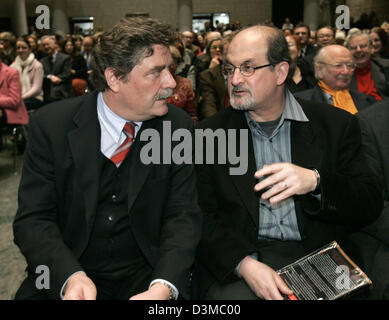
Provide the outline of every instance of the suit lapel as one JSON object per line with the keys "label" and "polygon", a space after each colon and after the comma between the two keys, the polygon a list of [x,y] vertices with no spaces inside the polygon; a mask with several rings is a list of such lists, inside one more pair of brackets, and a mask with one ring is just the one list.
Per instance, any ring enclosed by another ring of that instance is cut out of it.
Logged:
{"label": "suit lapel", "polygon": [[237,135],[237,153],[240,149],[240,135],[239,130],[244,129],[248,131],[248,141],[244,141],[248,146],[248,166],[247,173],[242,175],[230,175],[229,170],[229,166],[225,166],[227,171],[226,173],[230,178],[255,224],[258,226],[259,218],[258,220],[259,204],[258,193],[254,193],[254,186],[257,182],[254,175],[256,168],[252,138],[250,130],[243,112],[237,111],[231,109],[231,115],[226,123],[225,130],[232,129],[238,130]]}
{"label": "suit lapel", "polygon": [[[311,120],[308,122],[302,122],[292,121],[291,128],[291,155],[292,163],[303,168],[315,168],[320,170],[322,159],[322,147],[317,143],[316,134],[313,129],[314,125]],[[304,228],[305,224],[301,206],[301,197],[296,195],[295,199],[296,213],[300,234],[304,234]],[[309,118],[308,114],[305,115]]]}
{"label": "suit lapel", "polygon": [[76,129],[68,133],[68,138],[75,166],[75,174],[79,180],[80,190],[84,191],[85,211],[86,219],[89,230],[91,230],[96,210],[99,184],[100,168],[98,160],[100,156],[100,127],[97,116],[97,92],[87,97],[85,102],[76,115],[73,120],[76,125]]}

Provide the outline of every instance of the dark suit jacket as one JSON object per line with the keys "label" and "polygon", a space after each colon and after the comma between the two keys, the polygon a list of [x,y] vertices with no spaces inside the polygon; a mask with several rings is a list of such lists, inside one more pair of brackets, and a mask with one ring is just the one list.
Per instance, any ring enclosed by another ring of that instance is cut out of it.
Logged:
{"label": "dark suit jacket", "polygon": [[[357,119],[350,114],[337,108],[328,108],[328,105],[298,100],[310,122],[291,122],[291,153],[292,163],[305,168],[317,168],[321,176],[321,202],[310,194],[294,197],[298,225],[304,247],[307,253],[335,240],[354,258],[358,251],[347,239],[348,232],[361,227],[375,220],[382,209],[381,189],[378,180],[367,168],[365,160],[360,150],[360,130]],[[198,295],[202,297],[211,284],[216,281],[221,285],[238,279],[233,274],[234,269],[243,258],[253,252],[259,252],[256,244],[258,236],[259,206],[258,196],[253,190],[255,183],[254,174],[256,167],[251,135],[243,112],[228,108],[200,123],[199,127],[214,129],[245,129],[249,131],[248,148],[248,172],[244,175],[229,175],[229,168],[234,165],[196,165],[200,206],[204,214],[203,236],[198,249],[198,263],[195,275],[200,286]]]}
{"label": "dark suit jacket", "polygon": [[[98,197],[100,169],[97,164],[97,156],[100,152],[100,126],[98,121],[96,103],[98,94],[94,93],[54,103],[35,112],[31,119],[29,141],[25,154],[23,172],[19,190],[19,206],[14,223],[15,242],[20,248],[27,260],[29,271],[34,274],[38,265],[47,265],[51,273],[51,286],[47,293],[51,298],[58,298],[61,287],[69,276],[76,271],[83,269],[78,260],[86,247],[95,217]],[[172,130],[179,128],[193,128],[193,122],[185,112],[174,106],[169,106],[169,111],[167,115],[144,122],[133,144],[129,154],[131,183],[128,188],[128,215],[133,234],[141,251],[153,269],[152,279],[165,279],[174,284],[185,299],[189,297],[189,277],[194,258],[195,250],[201,234],[201,216],[197,201],[194,166],[190,165],[160,164],[143,164],[139,157],[141,149],[150,141],[140,141],[141,133],[148,128],[156,130],[160,135],[162,144],[162,121],[171,121]]]}
{"label": "dark suit jacket", "polygon": [[[328,105],[328,100],[324,92],[320,88],[319,86],[314,87],[314,88],[307,90],[294,93],[295,96],[305,100],[310,100],[316,102],[327,103]],[[349,90],[351,96],[356,107],[358,111],[364,110],[364,109],[377,102],[374,98],[365,94],[353,90]]]}
{"label": "dark suit jacket", "polygon": [[[44,72],[44,79],[43,83],[44,97],[44,101],[49,102],[59,100],[73,96],[72,79],[71,68],[72,70],[72,63],[71,58],[69,55],[58,52],[55,61],[52,65],[50,56],[46,56],[39,61],[43,64]],[[58,84],[53,84],[50,79],[46,76],[50,74],[54,75],[62,79],[62,82]]]}
{"label": "dark suit jacket", "polygon": [[388,125],[389,121],[389,98],[373,105],[368,109],[357,114],[357,117],[360,121],[362,136],[362,145],[368,164],[381,181],[384,187],[384,193],[385,206],[379,218],[373,223],[366,227],[360,232],[354,235],[354,241],[364,248],[364,257],[367,267],[365,271],[369,276],[373,282],[373,289],[369,299],[382,299],[385,291],[388,299],[389,289],[389,274],[387,270],[389,263],[389,129]]}
{"label": "dark suit jacket", "polygon": [[[376,88],[378,92],[382,98],[389,98],[389,60],[385,59],[377,58],[371,58],[371,71],[373,80]],[[350,84],[350,89],[358,92],[358,86],[356,76],[354,71],[352,80]]]}
{"label": "dark suit jacket", "polygon": [[200,75],[200,79],[199,90],[202,100],[200,107],[199,113],[201,118],[207,118],[211,116],[219,111],[224,108],[225,102],[225,98],[226,90],[225,81],[221,69],[221,65],[203,71]]}

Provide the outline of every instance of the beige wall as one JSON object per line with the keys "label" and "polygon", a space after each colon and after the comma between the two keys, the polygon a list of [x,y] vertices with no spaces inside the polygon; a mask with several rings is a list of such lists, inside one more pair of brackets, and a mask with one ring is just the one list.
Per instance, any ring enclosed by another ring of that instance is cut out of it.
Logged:
{"label": "beige wall", "polygon": [[[67,13],[69,17],[82,16],[94,16],[95,27],[102,26],[105,31],[119,20],[124,17],[126,13],[143,12],[149,13],[151,17],[156,18],[169,23],[176,27],[177,25],[177,0],[67,0]],[[266,19],[271,19],[272,5],[272,0],[192,0],[193,10],[194,13],[212,12],[229,12],[231,21],[240,20],[243,26],[260,22]],[[35,8],[42,3],[51,7],[52,0],[26,0],[27,16],[35,16]],[[0,10],[0,17],[12,16],[12,4],[13,0],[1,0],[2,4],[2,10]]]}
{"label": "beige wall", "polygon": [[[147,12],[153,17],[177,26],[177,0],[67,0],[67,13],[69,17],[80,16],[93,16],[95,19],[95,27],[101,26],[105,30],[112,26],[115,22],[124,17],[126,13],[137,12]],[[193,8],[193,13],[214,12],[229,12],[231,21],[239,20],[243,26],[264,21],[266,19],[271,19],[272,13],[272,0],[192,0]],[[375,10],[380,20],[389,19],[389,0],[338,0],[337,4],[347,4],[350,8],[351,16],[354,16],[355,21],[359,19],[360,14],[365,11],[369,13],[371,10]],[[27,16],[35,16],[35,8],[40,4],[45,4],[51,7],[52,0],[26,0]],[[0,17],[8,17],[12,16],[12,12],[13,0],[0,0],[1,4]]]}

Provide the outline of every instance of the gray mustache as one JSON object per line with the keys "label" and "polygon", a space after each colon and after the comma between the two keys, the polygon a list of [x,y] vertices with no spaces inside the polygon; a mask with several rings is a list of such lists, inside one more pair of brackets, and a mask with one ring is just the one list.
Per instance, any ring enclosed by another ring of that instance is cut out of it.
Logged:
{"label": "gray mustache", "polygon": [[155,97],[155,101],[163,99],[167,99],[169,97],[173,94],[173,89],[170,88],[160,93]]}

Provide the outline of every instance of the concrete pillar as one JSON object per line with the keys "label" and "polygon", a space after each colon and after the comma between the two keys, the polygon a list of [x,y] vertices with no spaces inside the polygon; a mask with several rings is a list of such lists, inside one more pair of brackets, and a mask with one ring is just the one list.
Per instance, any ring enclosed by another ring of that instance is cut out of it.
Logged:
{"label": "concrete pillar", "polygon": [[53,14],[52,13],[53,21],[53,32],[60,35],[64,36],[68,33],[70,32],[69,29],[69,25],[67,13],[67,1],[65,0],[52,0],[52,4]]}
{"label": "concrete pillar", "polygon": [[316,30],[318,26],[319,22],[320,6],[320,0],[304,0],[304,20],[303,18],[304,23],[308,25],[309,26],[311,30]]}
{"label": "concrete pillar", "polygon": [[27,18],[26,11],[25,0],[13,0],[13,18],[14,16],[13,23],[13,31],[16,36],[20,36],[28,33]]}
{"label": "concrete pillar", "polygon": [[177,0],[178,16],[178,32],[182,32],[186,30],[192,30],[192,0]]}

